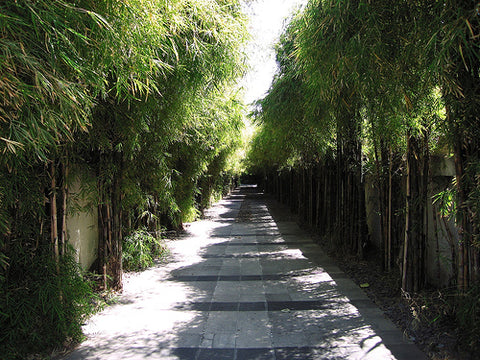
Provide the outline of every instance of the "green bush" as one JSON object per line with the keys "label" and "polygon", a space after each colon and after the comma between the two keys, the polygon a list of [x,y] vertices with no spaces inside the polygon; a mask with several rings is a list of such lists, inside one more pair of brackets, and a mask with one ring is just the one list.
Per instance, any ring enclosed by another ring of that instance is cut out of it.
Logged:
{"label": "green bush", "polygon": [[10,265],[5,277],[0,281],[0,351],[1,359],[23,359],[29,354],[47,352],[62,346],[69,342],[75,342],[82,339],[82,331],[81,327],[86,317],[93,313],[95,307],[93,299],[94,295],[91,284],[85,281],[70,249],[61,259],[57,273],[57,266],[51,255],[50,248],[48,245],[33,252],[20,246],[10,251]]}
{"label": "green bush", "polygon": [[478,340],[478,335],[480,332],[480,285],[475,283],[466,293],[458,295],[456,299],[456,313],[459,330],[459,342],[462,347],[469,349],[472,353],[480,351],[480,344]]}
{"label": "green bush", "polygon": [[153,236],[143,228],[135,231],[129,236],[124,239],[123,244],[123,252],[122,257],[124,270],[135,271],[147,268],[154,264],[154,259],[165,253],[167,247],[159,239]]}

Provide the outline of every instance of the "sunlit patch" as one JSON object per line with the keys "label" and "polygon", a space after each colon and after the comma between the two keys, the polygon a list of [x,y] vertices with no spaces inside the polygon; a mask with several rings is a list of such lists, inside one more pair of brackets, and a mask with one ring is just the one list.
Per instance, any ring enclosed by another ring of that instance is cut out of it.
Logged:
{"label": "sunlit patch", "polygon": [[112,316],[107,312],[102,315],[96,317],[90,321],[88,325],[84,327],[85,334],[91,336],[100,333],[104,336],[114,336],[119,333],[124,333],[126,328],[130,332],[144,331],[147,332],[161,332],[165,334],[170,333],[176,327],[188,324],[197,316],[193,311],[185,312],[169,310],[159,310],[149,309],[149,311],[140,311],[144,308],[130,311],[122,311],[122,316]]}
{"label": "sunlit patch", "polygon": [[349,351],[351,357],[358,359],[395,359],[391,352],[385,346],[382,339],[378,336],[372,328],[368,326],[360,326],[344,331],[339,331],[336,337],[332,337],[329,341],[330,345],[340,353],[347,351]]}
{"label": "sunlit patch", "polygon": [[[158,358],[165,359],[198,358],[199,354],[189,350],[210,349],[231,350],[235,348],[253,349],[274,347],[288,358],[301,358],[299,353],[288,353],[293,349],[305,349],[308,353],[305,358],[394,359],[373,327],[363,317],[368,300],[362,298],[352,301],[341,290],[345,280],[336,281],[323,269],[308,258],[310,249],[315,250],[306,240],[296,234],[296,224],[285,222],[277,224],[266,215],[259,216],[257,223],[240,223],[214,220],[241,206],[227,202],[212,209],[213,218],[189,224],[186,235],[167,243],[170,251],[168,261],[154,268],[138,273],[127,274],[124,279],[125,287],[118,304],[93,317],[85,327],[85,334],[91,338],[80,349],[85,358],[89,358],[90,352],[103,359],[126,358]],[[267,211],[267,207],[259,206],[254,211]],[[372,314],[376,309],[367,308]],[[277,235],[281,232],[292,235]]]}
{"label": "sunlit patch", "polygon": [[313,270],[310,274],[298,277],[297,276],[294,280],[297,282],[304,284],[315,284],[327,282],[331,282],[333,286],[334,285],[337,285],[336,284],[332,278],[327,272],[323,271],[316,269],[318,270]]}
{"label": "sunlit patch", "polygon": [[285,258],[292,259],[306,259],[301,250],[297,249],[286,249],[276,252],[280,255]]}

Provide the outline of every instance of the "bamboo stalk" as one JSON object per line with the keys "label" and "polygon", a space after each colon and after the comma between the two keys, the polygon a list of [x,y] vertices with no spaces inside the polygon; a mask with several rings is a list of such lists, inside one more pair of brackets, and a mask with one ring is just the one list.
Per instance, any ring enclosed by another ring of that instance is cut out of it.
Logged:
{"label": "bamboo stalk", "polygon": [[455,237],[450,229],[447,221],[445,217],[441,217],[447,236],[446,237],[448,244],[449,242],[451,258],[451,263],[453,278],[458,281],[458,269],[457,262],[458,264],[456,246],[455,241]]}
{"label": "bamboo stalk", "polygon": [[98,266],[97,268],[103,279],[103,288],[106,289],[107,287],[106,278],[105,255],[105,247],[106,231],[104,211],[103,198],[103,188],[102,183],[97,171],[97,186],[100,198],[99,203],[97,207],[98,215],[98,226],[99,242],[97,251],[98,261]]}
{"label": "bamboo stalk", "polygon": [[51,187],[50,204],[51,226],[51,241],[53,252],[53,257],[56,264],[57,269],[57,273],[59,273],[59,258],[58,235],[58,216],[57,212],[56,179],[56,168],[55,163],[53,160],[50,165]]}
{"label": "bamboo stalk", "polygon": [[473,250],[473,258],[474,256],[473,262],[472,281],[472,283],[478,283],[479,279],[480,267],[480,253],[478,249],[476,248],[474,249]]}
{"label": "bamboo stalk", "polygon": [[117,172],[113,184],[112,202],[113,228],[113,242],[112,246],[114,250],[112,256],[113,254],[114,259],[113,263],[114,267],[112,270],[114,278],[113,280],[115,289],[120,291],[123,287],[122,245],[123,238],[122,233],[122,192],[121,185],[123,174],[123,157],[122,153],[114,153],[114,161],[117,167]]}
{"label": "bamboo stalk", "polygon": [[427,280],[426,276],[427,272],[427,264],[426,257],[427,245],[429,237],[429,218],[428,213],[429,195],[429,191],[431,180],[430,157],[429,140],[430,132],[428,127],[424,134],[424,155],[423,182],[423,188],[422,190],[424,194],[423,199],[423,214],[424,222],[422,238],[422,254],[421,252],[422,260],[422,284],[421,284],[423,288],[426,284]]}
{"label": "bamboo stalk", "polygon": [[289,173],[290,174],[289,179],[290,182],[289,187],[290,194],[289,195],[289,204],[292,211],[293,212],[295,212],[295,196],[294,198],[295,190],[295,174],[293,170],[290,170]]}
{"label": "bamboo stalk", "polygon": [[388,214],[387,233],[386,266],[387,271],[391,272],[391,267],[392,263],[391,259],[392,255],[392,178],[393,158],[392,149],[390,146],[389,153],[389,169],[388,192],[388,208],[387,212]]}
{"label": "bamboo stalk", "polygon": [[62,232],[61,236],[62,250],[62,255],[66,253],[67,235],[67,208],[68,186],[68,175],[69,169],[67,161],[65,158],[65,162],[62,163],[63,175],[62,198]]}
{"label": "bamboo stalk", "polygon": [[438,280],[440,284],[441,274],[440,253],[439,241],[438,230],[438,219],[436,205],[432,203],[432,209],[433,223],[432,223],[434,230],[435,247],[436,263],[437,280]]}
{"label": "bamboo stalk", "polygon": [[414,230],[411,233],[411,254],[413,265],[411,271],[413,278],[413,290],[418,292],[421,276],[421,259],[423,240],[423,218],[424,214],[422,205],[423,197],[422,191],[423,191],[422,183],[420,174],[418,139],[416,136],[411,138],[412,143],[411,166],[411,178],[412,178],[410,186],[411,188],[410,199],[416,199],[416,201],[412,201],[410,209],[411,211],[411,222],[413,226],[409,226]]}
{"label": "bamboo stalk", "polygon": [[277,192],[279,193],[278,196],[281,203],[283,204],[283,174],[279,174],[279,176],[277,176],[279,185],[278,188],[279,191]]}
{"label": "bamboo stalk", "polygon": [[316,209],[315,227],[318,229],[320,226],[320,217],[322,216],[321,211],[321,200],[322,202],[321,195],[322,189],[321,172],[320,170],[321,168],[319,164],[317,166],[317,174],[318,178],[317,185]]}
{"label": "bamboo stalk", "polygon": [[314,204],[313,200],[314,194],[313,172],[313,168],[311,166],[309,170],[310,183],[310,187],[309,206],[309,210],[310,214],[309,219],[309,223],[313,228],[314,222],[314,217],[313,219],[314,211],[313,203]]}
{"label": "bamboo stalk", "polygon": [[410,202],[411,192],[411,143],[410,134],[411,133],[407,132],[407,165],[406,196],[406,208],[405,229],[404,238],[403,255],[402,278],[402,288],[404,291],[408,291],[407,286],[407,278],[408,274],[407,269],[408,258],[410,231],[410,210],[411,206]]}
{"label": "bamboo stalk", "polygon": [[464,241],[463,248],[463,290],[464,290],[468,289],[469,283],[469,247]]}
{"label": "bamboo stalk", "polygon": [[107,259],[108,258],[112,252],[112,217],[111,204],[109,201],[106,205],[106,213],[107,233],[106,231],[107,236],[105,244],[106,245],[106,249],[105,253]]}
{"label": "bamboo stalk", "polygon": [[378,147],[376,141],[373,141],[374,147],[374,155],[376,167],[377,175],[377,184],[379,197],[378,202],[379,200],[380,214],[380,224],[381,228],[380,230],[381,242],[383,253],[384,261],[383,259],[384,264],[384,268],[387,268],[388,258],[388,252],[387,254],[388,247],[386,242],[385,229],[385,215],[384,192],[384,187],[382,179],[383,178],[381,170],[383,165],[380,161]]}
{"label": "bamboo stalk", "polygon": [[455,147],[455,158],[456,180],[458,203],[458,212],[460,217],[457,222],[459,238],[458,261],[458,273],[457,286],[460,291],[464,291],[466,288],[466,275],[465,242],[466,238],[465,229],[466,216],[464,208],[464,202],[465,198],[463,183],[464,169],[463,164],[461,144],[457,143]]}

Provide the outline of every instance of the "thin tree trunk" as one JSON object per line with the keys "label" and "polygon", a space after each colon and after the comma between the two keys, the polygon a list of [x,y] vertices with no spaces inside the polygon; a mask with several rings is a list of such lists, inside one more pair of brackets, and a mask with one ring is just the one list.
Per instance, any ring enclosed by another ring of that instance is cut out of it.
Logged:
{"label": "thin tree trunk", "polygon": [[367,227],[366,220],[366,214],[365,191],[365,183],[363,177],[363,172],[362,153],[363,151],[361,141],[358,141],[358,153],[357,160],[358,164],[357,177],[357,191],[356,200],[358,209],[357,222],[358,235],[357,248],[357,254],[360,259],[363,259],[364,255],[364,245],[366,242]]}
{"label": "thin tree trunk", "polygon": [[320,226],[320,219],[322,215],[321,212],[321,204],[322,198],[321,194],[322,190],[322,183],[321,178],[322,180],[321,168],[320,164],[317,164],[317,175],[318,179],[317,184],[317,191],[316,206],[316,210],[315,227],[318,229]]}
{"label": "thin tree trunk", "polygon": [[479,280],[480,274],[479,276],[480,270],[480,253],[478,249],[479,248],[476,248],[472,249],[473,262],[472,277],[472,283],[478,283],[480,279]]}
{"label": "thin tree trunk", "polygon": [[421,247],[422,252],[421,253],[421,288],[425,287],[427,280],[426,276],[427,272],[427,265],[426,256],[429,231],[429,225],[428,206],[429,202],[430,174],[430,154],[429,143],[430,133],[428,127],[424,133],[423,142],[423,162],[422,183],[423,201],[422,205],[423,219],[423,233],[421,239],[422,240]]}
{"label": "thin tree trunk", "polygon": [[453,276],[452,276],[455,281],[458,281],[458,272],[459,266],[457,266],[458,262],[457,255],[457,251],[455,242],[455,238],[450,229],[446,218],[442,216],[441,218],[447,235],[446,238],[449,244],[451,257],[451,267]]}
{"label": "thin tree trunk", "polygon": [[[327,232],[330,236],[335,229],[334,226],[336,221],[338,192],[337,170],[334,165],[336,164],[332,158],[331,162],[332,166],[329,172],[328,181],[326,185],[326,190],[328,194],[328,203],[326,203],[326,211],[328,215],[327,222]],[[333,235],[329,237],[333,240]]]}
{"label": "thin tree trunk", "polygon": [[434,233],[435,245],[436,267],[436,271],[437,279],[440,286],[441,274],[440,253],[439,241],[438,230],[438,221],[437,210],[435,204],[432,204],[433,227]]}
{"label": "thin tree trunk", "polygon": [[107,229],[106,250],[107,258],[107,262],[112,250],[112,215],[111,204],[109,201],[106,205],[106,211]]}
{"label": "thin tree trunk", "polygon": [[385,211],[384,193],[383,189],[384,189],[382,169],[383,169],[383,162],[380,161],[378,147],[376,141],[374,141],[374,154],[377,173],[377,183],[378,191],[379,199],[378,197],[380,212],[380,224],[381,228],[380,230],[381,242],[381,246],[383,251],[384,263],[384,268],[387,269],[388,259],[388,247],[386,238],[385,225],[386,220],[385,215],[386,209]]}
{"label": "thin tree trunk", "polygon": [[407,292],[408,288],[408,280],[407,278],[409,269],[407,268],[408,262],[408,258],[410,235],[411,231],[410,227],[411,223],[411,164],[410,154],[411,152],[411,143],[410,134],[411,133],[407,132],[407,164],[406,197],[406,206],[405,229],[404,238],[403,255],[402,278],[402,289]]}
{"label": "thin tree trunk", "polygon": [[324,197],[322,209],[322,217],[321,221],[322,227],[322,231],[323,235],[327,234],[329,229],[330,215],[330,206],[329,206],[331,199],[330,197],[333,191],[329,186],[331,181],[330,176],[329,163],[328,160],[324,166],[324,183],[323,187],[324,187],[323,191]]}
{"label": "thin tree trunk", "polygon": [[123,238],[122,229],[122,190],[123,168],[123,154],[120,152],[115,152],[113,156],[115,166],[117,171],[113,180],[112,197],[112,218],[113,222],[112,227],[112,235],[113,239],[111,256],[112,266],[112,282],[114,290],[121,290],[123,286],[122,245]]}
{"label": "thin tree trunk", "polygon": [[65,162],[62,163],[63,173],[62,199],[62,226],[61,241],[62,247],[61,251],[62,255],[66,253],[67,241],[68,241],[67,226],[67,212],[68,182],[69,168],[67,163],[68,159],[65,159]]}
{"label": "thin tree trunk", "polygon": [[295,174],[294,170],[290,170],[290,206],[293,213],[297,212],[296,211],[296,203],[295,192],[296,194],[295,187]]}
{"label": "thin tree trunk", "polygon": [[50,203],[51,227],[51,241],[54,261],[56,262],[57,272],[59,274],[59,261],[58,226],[57,201],[57,197],[56,194],[57,190],[56,179],[56,168],[55,161],[52,161],[50,165],[51,186]]}
{"label": "thin tree trunk", "polygon": [[99,175],[100,170],[97,173],[98,182],[97,180],[97,186],[100,198],[100,200],[97,208],[98,210],[98,224],[99,234],[98,257],[98,270],[101,275],[102,273],[103,285],[103,289],[107,289],[106,257],[107,256],[106,249],[107,230],[106,207],[104,200],[105,196],[103,183]]}
{"label": "thin tree trunk", "polygon": [[312,228],[314,225],[314,182],[313,167],[311,166],[309,170],[309,214],[309,224]]}
{"label": "thin tree trunk", "polygon": [[336,214],[336,218],[334,224],[335,230],[336,232],[335,237],[338,244],[342,247],[342,251],[344,250],[342,242],[344,238],[343,215],[344,206],[343,205],[344,194],[343,169],[344,163],[343,158],[343,154],[342,139],[340,138],[337,142],[337,174],[336,181],[337,195],[335,203]]}
{"label": "thin tree trunk", "polygon": [[301,204],[299,210],[300,217],[300,221],[303,223],[305,222],[306,212],[306,176],[305,172],[306,172],[305,168],[302,168],[301,173],[302,178],[301,181],[301,192],[300,190],[301,198]]}
{"label": "thin tree trunk", "polygon": [[459,217],[457,224],[459,237],[458,266],[458,273],[457,286],[460,291],[465,291],[467,287],[467,283],[466,279],[468,271],[467,270],[467,253],[465,243],[467,236],[465,232],[466,217],[467,215],[464,210],[464,202],[466,198],[464,191],[463,181],[464,173],[463,154],[461,144],[457,143],[455,150],[456,183],[458,198],[458,211]]}
{"label": "thin tree trunk", "polygon": [[389,169],[388,192],[388,211],[387,236],[386,259],[386,268],[388,272],[390,272],[392,263],[391,258],[392,260],[392,173],[393,161],[392,150],[390,146],[389,153]]}

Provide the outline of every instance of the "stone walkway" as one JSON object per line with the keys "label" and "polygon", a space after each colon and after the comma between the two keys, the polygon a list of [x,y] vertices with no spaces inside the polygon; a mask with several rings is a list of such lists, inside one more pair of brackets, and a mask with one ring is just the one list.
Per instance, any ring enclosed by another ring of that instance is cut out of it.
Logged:
{"label": "stone walkway", "polygon": [[244,187],[210,209],[206,215],[206,219],[189,225],[189,235],[169,243],[171,253],[167,263],[143,272],[126,276],[124,293],[117,303],[91,319],[84,329],[88,339],[66,359],[238,359],[425,359],[424,355],[411,343],[404,340],[402,334],[365,295],[361,289],[345,276],[307,235],[288,216],[272,217],[264,197],[253,188]]}

